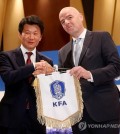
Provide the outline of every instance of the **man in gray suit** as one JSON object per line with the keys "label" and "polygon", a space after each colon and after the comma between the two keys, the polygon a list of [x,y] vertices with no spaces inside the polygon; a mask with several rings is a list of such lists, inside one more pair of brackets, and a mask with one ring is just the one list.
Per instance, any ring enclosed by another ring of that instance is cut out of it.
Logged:
{"label": "man in gray suit", "polygon": [[72,127],[74,134],[119,134],[119,127],[115,124],[119,124],[119,115],[120,111],[119,98],[119,94],[118,89],[114,83],[114,79],[120,75],[120,61],[118,53],[115,45],[109,33],[107,32],[93,32],[86,29],[83,25],[83,16],[78,10],[73,7],[65,7],[60,11],[59,15],[59,19],[63,28],[66,32],[72,36],[72,40],[69,42],[59,50],[59,67],[66,68],[70,68],[69,72],[80,80],[80,83],[82,91],[84,106],[83,117],[81,121]]}

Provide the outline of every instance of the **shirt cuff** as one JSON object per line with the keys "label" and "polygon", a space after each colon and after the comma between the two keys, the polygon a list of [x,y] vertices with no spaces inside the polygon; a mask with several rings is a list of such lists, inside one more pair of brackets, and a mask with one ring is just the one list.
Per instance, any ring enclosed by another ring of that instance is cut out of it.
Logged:
{"label": "shirt cuff", "polygon": [[34,68],[35,70],[35,63],[33,63]]}
{"label": "shirt cuff", "polygon": [[89,70],[90,75],[90,79],[87,79],[87,81],[92,82],[94,82],[93,77],[90,71]]}

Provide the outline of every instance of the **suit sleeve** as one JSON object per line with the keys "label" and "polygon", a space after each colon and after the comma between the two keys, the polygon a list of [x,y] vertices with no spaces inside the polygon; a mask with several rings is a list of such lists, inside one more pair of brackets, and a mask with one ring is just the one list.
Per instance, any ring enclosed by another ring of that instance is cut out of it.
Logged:
{"label": "suit sleeve", "polygon": [[14,60],[15,60],[14,58],[9,56],[6,52],[1,52],[0,55],[0,74],[2,78],[6,85],[9,85],[14,84],[20,81],[25,80],[28,76],[29,78],[30,73],[31,75],[34,70],[34,68],[33,64],[26,65],[24,66],[20,66],[16,65]]}
{"label": "suit sleeve", "polygon": [[96,85],[103,84],[106,82],[112,81],[117,77],[120,75],[120,60],[118,52],[116,47],[109,33],[105,32],[104,32],[101,39],[101,55],[103,59],[104,63],[104,66],[100,68],[94,69],[96,70],[91,70],[92,75],[94,80],[94,84]]}

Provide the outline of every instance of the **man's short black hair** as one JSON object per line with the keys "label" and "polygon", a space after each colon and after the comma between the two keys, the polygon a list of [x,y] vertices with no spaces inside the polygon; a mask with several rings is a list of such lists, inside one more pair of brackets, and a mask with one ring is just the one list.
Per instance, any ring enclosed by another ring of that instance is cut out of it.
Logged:
{"label": "man's short black hair", "polygon": [[44,24],[43,23],[38,16],[34,15],[30,15],[32,16],[28,16],[22,19],[19,24],[18,30],[20,34],[21,34],[24,28],[24,25],[27,24],[31,25],[35,25],[39,26],[41,33],[42,35],[44,31]]}

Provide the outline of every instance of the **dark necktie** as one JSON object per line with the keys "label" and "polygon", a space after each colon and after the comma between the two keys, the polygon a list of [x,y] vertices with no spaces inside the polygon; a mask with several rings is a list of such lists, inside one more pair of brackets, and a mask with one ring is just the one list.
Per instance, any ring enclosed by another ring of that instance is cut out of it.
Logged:
{"label": "dark necktie", "polygon": [[[33,53],[31,52],[26,52],[26,53],[28,57],[26,61],[26,64],[28,64],[32,63],[30,58]],[[28,79],[29,83],[31,83],[32,79],[32,74]]]}
{"label": "dark necktie", "polygon": [[26,61],[26,64],[30,64],[31,63],[31,59],[30,58],[33,53],[31,52],[26,52],[26,53],[28,57]]}
{"label": "dark necktie", "polygon": [[[26,53],[28,57],[26,61],[26,64],[28,64],[32,63],[30,58],[33,53],[31,52],[26,52]],[[29,101],[27,97],[26,101],[27,105],[26,103],[26,109],[29,109],[30,107]],[[29,76],[28,81],[30,84],[32,80],[32,76],[30,76]]]}

